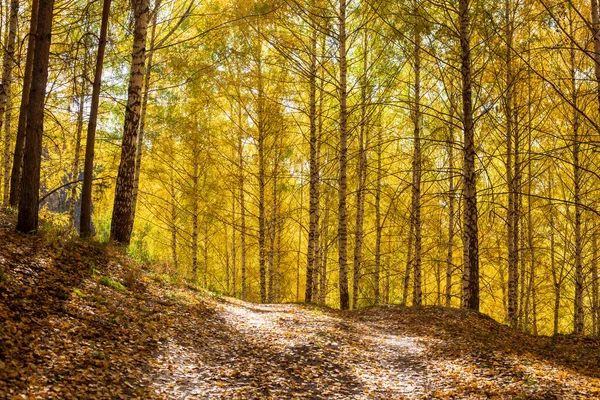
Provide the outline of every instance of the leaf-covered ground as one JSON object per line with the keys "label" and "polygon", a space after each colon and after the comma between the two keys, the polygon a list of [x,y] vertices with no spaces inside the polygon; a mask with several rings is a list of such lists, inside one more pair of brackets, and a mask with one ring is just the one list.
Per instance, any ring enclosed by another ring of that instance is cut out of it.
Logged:
{"label": "leaf-covered ground", "polygon": [[520,398],[555,399],[600,398],[600,341],[574,337],[538,338],[513,331],[484,316],[470,312],[433,307],[414,308],[392,307],[370,308],[354,312],[343,312],[306,305],[256,305],[228,298],[218,298],[141,270],[116,250],[94,244],[14,234],[11,219],[5,215],[0,216],[0,398],[108,398],[172,399],[221,398],[399,399],[404,398]]}

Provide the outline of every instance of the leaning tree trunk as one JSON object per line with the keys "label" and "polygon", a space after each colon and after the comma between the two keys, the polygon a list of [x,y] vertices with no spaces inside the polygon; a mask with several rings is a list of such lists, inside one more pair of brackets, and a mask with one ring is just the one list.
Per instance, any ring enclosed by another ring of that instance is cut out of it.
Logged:
{"label": "leaning tree trunk", "polygon": [[133,187],[133,218],[135,221],[135,214],[137,207],[137,203],[141,170],[141,165],[144,147],[144,139],[149,91],[152,68],[153,68],[153,58],[156,39],[156,30],[158,14],[162,0],[156,0],[152,14],[152,21],[150,37],[150,51],[145,53],[147,58],[144,76],[143,88],[144,90],[140,107],[140,117],[136,149],[135,173]]}
{"label": "leaning tree trunk", "polygon": [[126,246],[130,243],[133,227],[134,208],[133,195],[135,172],[135,164],[137,136],[140,118],[140,104],[143,79],[145,68],[145,54],[149,9],[149,0],[132,0],[133,4],[135,21],[131,68],[128,91],[128,98],[125,113],[121,157],[115,190],[115,196],[111,226],[111,239]]}
{"label": "leaning tree trunk", "polygon": [[0,87],[0,129],[4,120],[5,126],[4,146],[3,159],[3,203],[5,206],[9,204],[10,166],[11,166],[10,159],[11,137],[10,130],[11,104],[11,88],[15,55],[15,44],[17,29],[19,4],[19,0],[11,0],[9,20],[7,28],[8,32],[8,36],[4,54],[3,67],[2,84]]}
{"label": "leaning tree trunk", "polygon": [[347,162],[348,144],[347,121],[348,116],[347,105],[347,52],[346,47],[347,43],[346,22],[346,0],[340,0],[339,11],[339,80],[340,103],[339,124],[339,192],[338,215],[338,250],[339,272],[339,286],[340,308],[346,311],[350,306],[350,302],[348,288],[347,265],[347,208],[346,204],[347,198]]}
{"label": "leaning tree trunk", "polygon": [[48,75],[49,59],[54,4],[54,0],[46,0],[39,4],[33,65],[32,80],[27,111],[27,120],[26,139],[22,181],[19,199],[17,230],[26,233],[38,231],[38,211],[43,127],[44,105]]}
{"label": "leaning tree trunk", "polygon": [[38,16],[39,0],[33,0],[31,6],[31,15],[30,28],[25,66],[18,124],[11,172],[9,205],[15,208],[18,204],[19,200],[21,173],[24,153],[28,107],[33,71],[33,63],[36,33]]}
{"label": "leaning tree trunk", "polygon": [[84,165],[84,173],[81,200],[80,225],[80,235],[84,238],[90,237],[92,224],[91,220],[93,168],[95,147],[95,137],[97,122],[102,73],[105,49],[107,40],[108,22],[110,11],[111,0],[104,0],[101,26],[95,70],[94,80],[92,88],[92,95],[90,113],[87,130],[86,147],[86,151]]}

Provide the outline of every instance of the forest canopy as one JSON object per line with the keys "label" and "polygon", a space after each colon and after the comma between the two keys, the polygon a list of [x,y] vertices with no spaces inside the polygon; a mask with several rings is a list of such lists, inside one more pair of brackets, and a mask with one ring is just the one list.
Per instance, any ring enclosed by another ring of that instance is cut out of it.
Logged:
{"label": "forest canopy", "polygon": [[381,304],[434,305],[475,309],[521,330],[537,334],[573,333],[600,336],[598,257],[600,168],[598,154],[600,123],[600,13],[597,0],[418,0],[400,1],[378,0],[94,0],[5,0],[1,8],[1,45],[0,128],[2,135],[2,203],[18,212],[17,231],[34,234],[46,224],[61,225],[74,234],[122,244],[131,256],[166,273],[193,281],[208,289],[257,303],[309,302],[347,309]]}

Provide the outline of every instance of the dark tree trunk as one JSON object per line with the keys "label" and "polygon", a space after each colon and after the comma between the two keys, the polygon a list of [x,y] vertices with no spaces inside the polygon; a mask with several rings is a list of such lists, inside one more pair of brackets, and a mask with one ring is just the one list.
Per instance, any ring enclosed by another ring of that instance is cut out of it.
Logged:
{"label": "dark tree trunk", "polygon": [[7,206],[9,202],[10,168],[11,164],[10,159],[11,136],[10,131],[11,103],[11,88],[15,55],[15,42],[17,30],[19,2],[18,0],[11,0],[10,5],[10,9],[9,22],[7,28],[8,32],[8,36],[4,54],[2,84],[0,88],[0,129],[4,120],[5,128],[3,162],[3,204]]}
{"label": "dark tree trunk", "polygon": [[104,56],[107,38],[108,22],[110,11],[111,0],[104,0],[102,18],[95,71],[92,93],[91,105],[87,131],[86,146],[86,151],[84,165],[84,173],[81,200],[80,233],[81,237],[85,238],[90,237],[92,232],[91,227],[92,189],[94,156],[95,146],[95,137],[101,85],[102,72],[104,60]]}
{"label": "dark tree trunk", "polygon": [[43,127],[44,105],[48,75],[49,55],[51,40],[52,23],[54,4],[54,0],[41,1],[38,14],[31,87],[27,112],[27,123],[23,173],[21,185],[18,215],[17,230],[26,233],[38,231],[38,210]]}
{"label": "dark tree trunk", "polygon": [[19,201],[21,172],[23,161],[27,119],[27,114],[33,70],[33,61],[35,49],[35,42],[37,27],[39,0],[33,0],[31,7],[31,15],[30,28],[25,66],[18,124],[11,173],[9,205],[13,207],[17,206]]}

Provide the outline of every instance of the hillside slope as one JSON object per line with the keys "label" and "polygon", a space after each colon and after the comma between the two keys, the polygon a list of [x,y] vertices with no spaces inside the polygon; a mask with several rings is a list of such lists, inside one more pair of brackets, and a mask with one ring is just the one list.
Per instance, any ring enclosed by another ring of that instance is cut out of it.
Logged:
{"label": "hillside slope", "polygon": [[0,228],[0,398],[269,398],[354,399],[381,398],[537,398],[541,399],[600,398],[600,341],[570,337],[538,338],[513,331],[484,316],[472,312],[432,307],[414,308],[382,307],[346,312],[301,305],[256,305],[188,288],[142,270],[114,249],[90,243],[52,240],[15,234],[9,217],[1,215]]}

